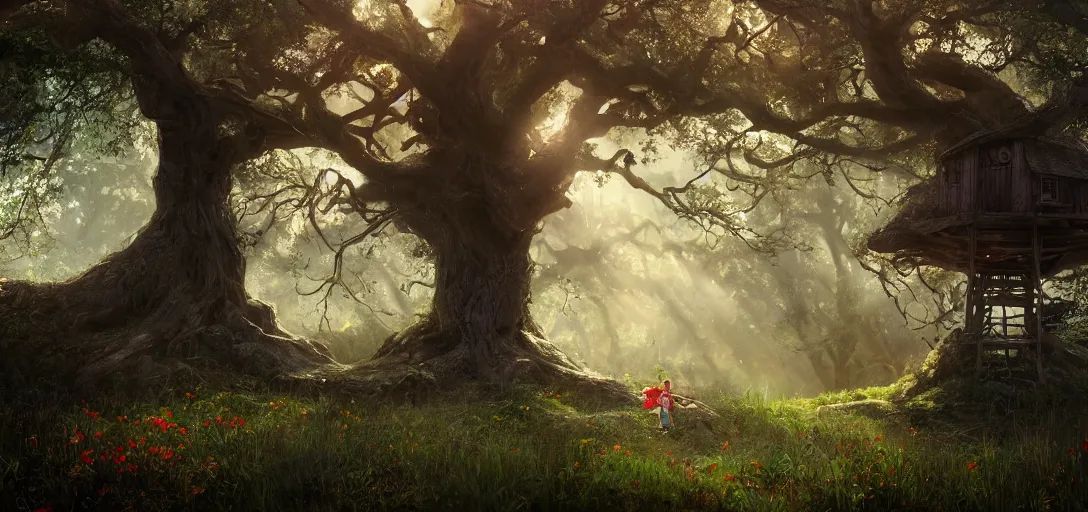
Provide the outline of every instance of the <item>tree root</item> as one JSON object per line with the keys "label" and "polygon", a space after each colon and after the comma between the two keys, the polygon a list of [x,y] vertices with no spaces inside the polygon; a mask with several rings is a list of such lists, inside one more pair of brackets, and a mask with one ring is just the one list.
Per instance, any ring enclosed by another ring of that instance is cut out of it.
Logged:
{"label": "tree root", "polygon": [[519,347],[496,355],[488,361],[494,371],[477,372],[478,362],[466,344],[454,344],[426,326],[418,325],[391,337],[372,360],[349,365],[335,363],[317,366],[277,378],[277,384],[284,387],[356,397],[360,396],[400,401],[419,402],[472,382],[494,386],[500,393],[517,385],[528,385],[560,390],[569,395],[584,397],[597,404],[632,405],[638,403],[637,397],[621,383],[576,367],[551,344],[528,333],[517,333],[522,338],[508,345]]}
{"label": "tree root", "polygon": [[107,294],[100,297],[99,307],[93,309],[81,282],[77,281],[49,285],[6,281],[0,289],[0,349],[6,357],[21,360],[18,369],[26,380],[54,379],[62,387],[84,391],[99,388],[140,389],[154,383],[178,384],[177,379],[199,381],[221,380],[227,382],[238,376],[250,376],[262,380],[333,362],[326,347],[289,335],[276,325],[271,306],[252,300],[243,307],[223,307],[213,315],[208,313],[209,303],[177,296],[165,297],[174,314],[166,318],[161,308],[149,315],[142,315]]}
{"label": "tree root", "polygon": [[[213,381],[226,385],[242,375],[278,388],[308,389],[345,395],[418,400],[443,389],[478,380],[504,390],[520,384],[545,386],[611,404],[637,404],[637,397],[620,383],[578,367],[550,343],[530,332],[516,332],[497,346],[502,348],[482,361],[469,344],[436,330],[431,322],[420,323],[390,338],[372,361],[349,365],[334,362],[325,346],[286,334],[277,325],[272,307],[256,301],[208,317],[201,302],[173,296],[174,317],[134,315],[128,308],[99,308],[108,312],[91,319],[86,305],[69,285],[6,282],[0,290],[0,349],[6,356],[20,351],[27,371],[56,376],[63,386],[84,391],[99,388],[142,389],[165,383],[174,387]],[[36,363],[43,360],[54,362],[46,365]]]}

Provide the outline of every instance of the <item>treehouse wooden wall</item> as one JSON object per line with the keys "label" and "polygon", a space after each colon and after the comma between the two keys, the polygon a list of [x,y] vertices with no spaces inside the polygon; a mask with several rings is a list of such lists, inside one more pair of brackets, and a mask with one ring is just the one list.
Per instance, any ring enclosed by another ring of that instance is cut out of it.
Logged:
{"label": "treehouse wooden wall", "polygon": [[988,213],[1029,213],[1033,204],[1032,197],[1032,178],[1023,153],[1023,145],[1018,141],[988,144],[980,148],[978,153],[978,166],[981,171],[978,194],[981,199],[981,211]]}
{"label": "treehouse wooden wall", "polygon": [[1028,166],[1023,144],[1019,141],[1004,141],[980,146],[969,147],[960,152],[947,156],[944,160],[938,186],[938,210],[941,215],[952,215],[970,213],[976,210],[988,213],[1030,213],[1033,209],[1035,193],[1032,174]]}
{"label": "treehouse wooden wall", "polygon": [[[1078,181],[1069,186],[1059,182],[1059,191],[1064,185],[1073,195],[1070,200],[1074,207],[1074,213],[1079,214],[1088,214],[1088,182],[1082,181]],[[1072,180],[1065,179],[1066,183]]]}

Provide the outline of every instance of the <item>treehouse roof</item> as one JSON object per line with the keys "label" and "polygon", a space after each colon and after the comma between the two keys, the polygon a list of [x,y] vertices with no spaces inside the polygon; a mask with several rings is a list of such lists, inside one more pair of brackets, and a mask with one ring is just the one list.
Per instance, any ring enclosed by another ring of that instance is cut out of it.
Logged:
{"label": "treehouse roof", "polygon": [[1023,135],[1011,130],[989,130],[976,133],[955,145],[940,155],[939,160],[944,160],[969,148],[995,142],[1017,140],[1022,142],[1028,165],[1032,172],[1081,180],[1088,180],[1088,147],[1081,141],[1070,138],[1039,137]]}
{"label": "treehouse roof", "polygon": [[[902,208],[888,224],[870,236],[866,244],[872,251],[916,259],[919,263],[965,272],[969,267],[969,235],[972,225],[985,233],[978,237],[975,266],[980,272],[1030,272],[1033,265],[1031,235],[1035,221],[1039,223],[1042,252],[1041,270],[1046,276],[1088,261],[1088,217],[1067,215],[990,213],[983,212],[943,215],[939,213],[939,197],[942,181],[935,175],[911,187],[901,200]],[[1007,131],[990,131],[975,134],[943,153],[939,159],[944,160],[969,148],[994,142],[1017,140],[1022,143],[1027,164],[1032,172],[1080,180],[1088,180],[1088,148],[1078,141],[1023,136]]]}

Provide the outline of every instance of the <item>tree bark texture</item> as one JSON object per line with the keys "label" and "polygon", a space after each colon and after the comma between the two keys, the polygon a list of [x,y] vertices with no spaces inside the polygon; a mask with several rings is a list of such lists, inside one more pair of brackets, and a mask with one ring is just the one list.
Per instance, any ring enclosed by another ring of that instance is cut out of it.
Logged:
{"label": "tree bark texture", "polygon": [[[437,168],[424,173],[425,179],[416,179],[416,186],[399,187],[391,201],[400,212],[402,224],[429,243],[435,256],[435,290],[430,311],[420,322],[389,338],[368,366],[405,364],[417,371],[422,368],[439,380],[470,377],[504,384],[519,381],[546,383],[588,384],[597,393],[629,395],[619,383],[587,373],[546,340],[530,314],[530,288],[534,265],[528,251],[542,216],[538,205],[560,191],[542,191],[536,201],[520,201],[529,186],[520,186],[518,171],[498,170],[483,163],[496,160],[482,157],[460,158],[445,156],[433,156]],[[448,167],[440,167],[438,162],[456,162]]]}
{"label": "tree bark texture", "polygon": [[[159,164],[153,183],[157,210],[130,245],[70,281],[53,284],[7,283],[0,291],[0,316],[5,336],[60,341],[42,349],[78,353],[77,383],[89,384],[126,376],[148,378],[167,375],[195,360],[230,365],[247,372],[273,375],[331,361],[324,347],[283,337],[268,306],[249,299],[244,288],[245,261],[238,245],[228,197],[231,189],[231,149],[217,139],[217,122],[200,102],[174,102],[171,106],[159,104]],[[174,109],[166,117],[165,108]]]}

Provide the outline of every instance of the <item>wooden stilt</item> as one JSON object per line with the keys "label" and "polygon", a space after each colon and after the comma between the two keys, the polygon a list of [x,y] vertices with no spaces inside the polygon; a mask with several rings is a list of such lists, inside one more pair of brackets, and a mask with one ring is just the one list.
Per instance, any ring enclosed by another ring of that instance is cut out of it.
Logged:
{"label": "wooden stilt", "polygon": [[982,346],[981,342],[982,338],[976,326],[975,316],[976,303],[981,297],[976,298],[977,290],[979,284],[975,272],[975,263],[977,244],[977,227],[972,223],[969,236],[969,244],[967,296],[965,316],[965,320],[966,334],[969,340],[973,340],[976,345],[976,374],[981,376],[982,364]]}
{"label": "wooden stilt", "polygon": [[1008,339],[1008,314],[1006,306],[1002,305],[1001,307],[1002,313],[1002,336]]}
{"label": "wooden stilt", "polygon": [[1041,384],[1044,380],[1042,360],[1043,356],[1042,340],[1044,335],[1043,328],[1043,296],[1041,266],[1041,240],[1039,234],[1037,215],[1033,219],[1032,246],[1033,244],[1033,286],[1035,290],[1036,300],[1036,309],[1035,313],[1036,323],[1036,332],[1037,366],[1038,380]]}

